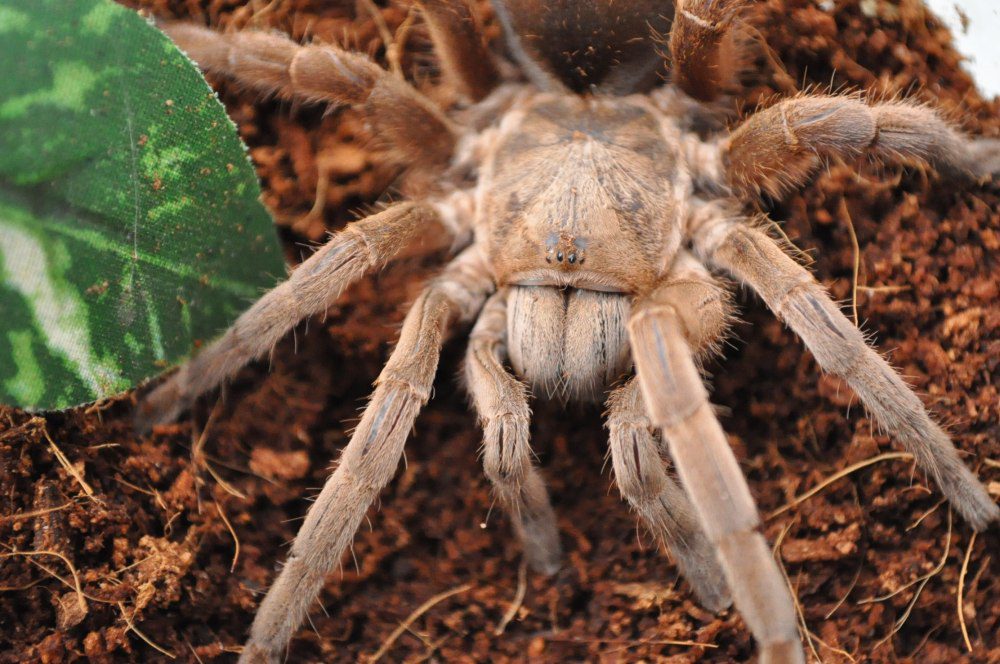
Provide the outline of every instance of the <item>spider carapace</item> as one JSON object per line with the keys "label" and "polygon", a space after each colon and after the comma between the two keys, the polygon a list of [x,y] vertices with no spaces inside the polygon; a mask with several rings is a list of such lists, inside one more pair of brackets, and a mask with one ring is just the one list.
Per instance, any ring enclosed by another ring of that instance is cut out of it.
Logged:
{"label": "spider carapace", "polygon": [[515,371],[541,393],[562,398],[594,400],[601,397],[610,383],[625,373],[631,364],[625,329],[632,297],[652,287],[679,251],[686,203],[693,187],[679,152],[680,141],[670,142],[668,136],[680,133],[640,95],[628,100],[560,95],[528,95],[520,105],[515,103],[498,128],[479,180],[476,223],[488,241],[488,253],[498,285],[509,285],[507,329],[509,355]]}
{"label": "spider carapace", "polygon": [[499,126],[495,149],[483,167],[478,222],[489,226],[489,252],[498,281],[508,284],[562,286],[636,294],[651,287],[679,249],[685,200],[691,196],[691,179],[681,166],[680,141],[670,143],[664,133],[672,129],[643,96],[631,99],[552,95],[534,97],[522,108],[513,109]]}

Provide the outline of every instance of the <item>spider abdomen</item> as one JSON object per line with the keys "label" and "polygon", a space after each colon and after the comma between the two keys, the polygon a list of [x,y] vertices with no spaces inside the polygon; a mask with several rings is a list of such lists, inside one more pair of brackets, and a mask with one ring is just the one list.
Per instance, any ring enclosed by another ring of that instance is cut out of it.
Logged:
{"label": "spider abdomen", "polygon": [[515,286],[509,291],[507,325],[509,358],[516,373],[524,379],[542,396],[569,401],[599,401],[608,387],[615,382],[632,366],[626,327],[631,307],[630,297],[625,294],[545,286]]}

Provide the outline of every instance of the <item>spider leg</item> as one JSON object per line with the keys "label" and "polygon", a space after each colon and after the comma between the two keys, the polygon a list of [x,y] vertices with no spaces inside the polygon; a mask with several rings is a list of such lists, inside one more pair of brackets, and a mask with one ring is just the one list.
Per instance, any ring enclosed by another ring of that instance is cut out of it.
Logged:
{"label": "spider leg", "polygon": [[705,260],[740,279],[758,293],[769,307],[804,341],[822,368],[846,380],[880,425],[903,444],[914,456],[919,466],[932,475],[950,501],[975,529],[984,530],[991,522],[1000,520],[1000,510],[974,475],[962,461],[949,437],[930,417],[917,396],[883,358],[867,344],[860,330],[845,317],[823,288],[808,271],[793,260],[765,233],[737,220],[727,219],[720,214],[709,220],[694,235],[695,249]]}
{"label": "spider leg", "polygon": [[749,4],[749,0],[677,0],[669,42],[673,82],[689,95],[701,101],[711,101],[717,98],[734,79],[735,48],[732,28],[737,14]]}
{"label": "spider leg", "polygon": [[760,520],[748,487],[725,435],[713,412],[696,366],[694,352],[685,339],[686,322],[683,310],[674,306],[670,297],[662,299],[655,289],[651,294],[638,300],[629,323],[629,332],[638,379],[650,419],[660,430],[667,443],[681,480],[709,541],[714,545],[734,602],[759,645],[761,662],[776,663],[804,662],[791,595],[765,539],[758,531]]}
{"label": "spider leg", "polygon": [[216,387],[249,362],[270,351],[285,334],[304,318],[326,311],[348,286],[369,270],[386,262],[418,238],[432,238],[432,242],[448,242],[454,238],[456,229],[448,228],[458,218],[451,214],[447,220],[428,203],[403,203],[351,224],[332,238],[292,272],[288,279],[267,293],[239,318],[223,335],[188,362],[144,399],[137,409],[136,422],[140,429],[147,430],[156,424],[173,420],[200,395]]}
{"label": "spider leg", "polygon": [[866,153],[881,159],[917,163],[929,163],[948,175],[969,175],[981,179],[1000,173],[1000,139],[969,139],[957,131],[931,108],[901,100],[869,105],[855,96],[804,96],[783,101],[750,117],[720,145],[729,184],[742,195],[752,195],[762,191],[775,197],[803,184],[820,165],[825,157],[857,157]]}
{"label": "spider leg", "polygon": [[385,141],[393,157],[400,162],[439,165],[446,163],[453,151],[457,130],[436,105],[407,83],[391,75],[363,55],[349,52],[331,45],[300,45],[284,36],[256,31],[223,33],[188,23],[163,23],[158,26],[204,70],[233,78],[243,85],[267,93],[314,102],[362,106],[373,126],[373,135]]}
{"label": "spider leg", "polygon": [[499,73],[492,55],[486,47],[480,27],[466,0],[419,0],[418,3],[423,13],[434,46],[434,50],[440,60],[443,73],[473,101],[481,101],[498,83]]}
{"label": "spider leg", "polygon": [[609,443],[616,481],[623,497],[629,502],[652,532],[668,549],[676,560],[679,570],[691,585],[700,603],[711,611],[720,611],[733,603],[713,547],[700,526],[695,511],[683,489],[668,475],[648,417],[637,380],[633,378],[612,393],[608,401],[608,415]]}
{"label": "spider leg", "polygon": [[[691,584],[700,602],[710,610],[718,611],[730,605],[732,601],[712,546],[699,525],[694,509],[682,488],[668,475],[660,454],[661,443],[655,439],[637,378],[633,378],[610,394],[607,419],[611,454],[617,483],[624,497],[636,510],[648,526],[673,554],[681,571]],[[698,357],[716,350],[728,324],[731,308],[729,295],[691,254],[685,251],[680,253],[670,271],[669,281],[658,287],[655,293],[656,302],[672,306],[682,321],[684,337]]]}
{"label": "spider leg", "polygon": [[466,381],[484,431],[483,467],[494,488],[497,497],[511,516],[516,534],[522,544],[527,560],[534,570],[547,574],[555,573],[560,565],[561,551],[556,520],[541,474],[532,462],[529,438],[530,412],[525,385],[506,370],[502,363],[505,353],[507,293],[501,290],[487,302],[471,334],[465,365]]}
{"label": "spider leg", "polygon": [[493,285],[479,246],[472,246],[457,257],[419,296],[404,320],[399,342],[376,382],[374,393],[337,466],[308,512],[282,570],[259,607],[240,662],[278,661],[320,590],[327,574],[340,560],[372,501],[395,474],[403,448],[420,408],[430,397],[444,335],[452,321],[474,319]]}

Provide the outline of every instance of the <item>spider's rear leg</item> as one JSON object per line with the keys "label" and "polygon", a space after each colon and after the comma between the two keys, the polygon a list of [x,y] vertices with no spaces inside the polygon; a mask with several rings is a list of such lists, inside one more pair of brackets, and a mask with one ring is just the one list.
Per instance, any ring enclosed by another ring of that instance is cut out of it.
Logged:
{"label": "spider's rear leg", "polygon": [[349,52],[331,45],[301,45],[285,37],[270,33],[251,31],[222,33],[188,23],[161,23],[160,28],[204,70],[234,78],[240,84],[262,92],[305,101],[358,106],[364,109],[373,128],[373,135],[383,142],[393,160],[407,165],[442,166],[451,158],[457,131],[437,106],[407,83],[391,75],[363,55]]}
{"label": "spider's rear leg", "polygon": [[560,565],[561,551],[556,520],[541,474],[533,463],[529,440],[530,412],[525,385],[506,370],[502,363],[506,351],[505,344],[507,305],[507,292],[502,290],[489,299],[471,333],[465,367],[467,384],[484,431],[483,461],[486,474],[493,484],[497,498],[509,513],[528,562],[534,570],[547,574],[555,573]]}
{"label": "spider's rear leg", "polygon": [[736,16],[749,4],[751,0],[677,0],[669,42],[673,82],[690,96],[702,101],[712,101],[725,91],[734,81],[736,70],[734,63],[736,59],[733,29]]}
{"label": "spider's rear leg", "polygon": [[483,256],[478,247],[471,247],[461,254],[420,295],[405,318],[398,343],[376,383],[376,389],[335,470],[310,508],[283,568],[258,609],[241,662],[279,662],[292,635],[301,623],[331,569],[338,564],[369,506],[394,475],[406,441],[420,408],[429,398],[444,336],[451,322],[475,317],[493,285]]}
{"label": "spider's rear leg", "polygon": [[975,529],[982,530],[1000,519],[1000,510],[976,477],[961,460],[950,438],[930,417],[919,399],[884,358],[868,345],[859,329],[849,321],[808,271],[785,254],[776,242],[761,231],[737,220],[720,215],[706,221],[694,236],[695,247],[706,260],[735,276],[755,290],[765,302],[806,344],[822,368],[846,380],[878,423],[913,454],[919,466],[932,475],[953,505]]}
{"label": "spider's rear leg", "polygon": [[441,64],[443,74],[474,102],[486,97],[499,81],[499,73],[492,55],[486,47],[481,30],[471,9],[465,0],[417,0],[423,13],[434,45],[434,50]]}
{"label": "spider's rear leg", "polygon": [[929,163],[948,175],[967,175],[982,179],[1000,173],[1000,142],[996,139],[968,139],[930,108],[906,101],[894,101],[869,105],[855,96],[806,96],[783,101],[752,116],[736,129],[721,147],[721,155],[729,182],[742,195],[752,195],[762,191],[776,197],[804,184],[827,156],[852,158],[867,154],[886,161]]}
{"label": "spider's rear leg", "polygon": [[748,487],[726,437],[713,412],[696,366],[693,351],[684,338],[687,322],[669,300],[661,303],[655,291],[636,303],[629,329],[638,378],[651,421],[659,428],[666,441],[682,482],[708,538],[717,548],[718,558],[732,593],[734,603],[759,644],[761,661],[770,664],[791,664],[804,662],[792,600],[788,588],[764,538],[758,531],[760,520]]}
{"label": "spider's rear leg", "polygon": [[645,524],[673,555],[680,571],[692,587],[699,602],[711,611],[719,611],[729,606],[732,601],[713,547],[700,527],[692,505],[681,487],[668,475],[649,421],[637,380],[633,378],[612,393],[608,402],[609,445],[617,484],[624,498],[631,504]]}
{"label": "spider's rear leg", "polygon": [[[223,335],[188,362],[144,399],[137,409],[136,420],[139,428],[145,430],[156,424],[173,420],[198,397],[231,377],[246,364],[270,351],[283,336],[304,318],[326,311],[348,286],[369,270],[386,262],[418,238],[431,238],[433,243],[451,242],[456,232],[429,203],[403,203],[351,224],[332,238],[292,272],[288,279],[267,293],[239,318]],[[457,221],[458,215],[448,215],[448,220]]]}

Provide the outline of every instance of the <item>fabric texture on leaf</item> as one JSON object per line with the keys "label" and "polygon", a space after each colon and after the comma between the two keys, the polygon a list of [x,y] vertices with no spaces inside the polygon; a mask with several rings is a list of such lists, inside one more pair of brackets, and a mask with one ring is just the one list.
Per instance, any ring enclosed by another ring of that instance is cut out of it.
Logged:
{"label": "fabric texture on leaf", "polygon": [[117,394],[179,362],[217,334],[285,272],[271,217],[259,200],[259,185],[234,126],[195,66],[162,33],[137,14],[108,0],[5,0],[0,6],[0,293],[0,401],[31,409],[66,408]]}

